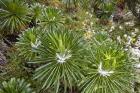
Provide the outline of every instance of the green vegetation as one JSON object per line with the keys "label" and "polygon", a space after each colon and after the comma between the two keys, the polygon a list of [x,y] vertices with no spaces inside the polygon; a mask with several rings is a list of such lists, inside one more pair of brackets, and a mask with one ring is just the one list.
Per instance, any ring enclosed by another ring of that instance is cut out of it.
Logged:
{"label": "green vegetation", "polygon": [[139,10],[139,0],[69,0],[0,0],[0,93],[140,93],[140,77],[139,73],[140,69],[140,43]]}

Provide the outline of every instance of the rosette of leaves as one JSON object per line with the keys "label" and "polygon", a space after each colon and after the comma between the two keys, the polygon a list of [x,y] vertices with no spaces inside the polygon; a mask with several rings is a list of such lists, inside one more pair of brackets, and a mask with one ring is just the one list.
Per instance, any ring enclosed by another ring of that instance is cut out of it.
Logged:
{"label": "rosette of leaves", "polygon": [[132,90],[132,70],[131,63],[129,59],[128,54],[124,51],[122,47],[118,45],[106,36],[109,36],[105,33],[101,33],[97,32],[97,33],[93,39],[92,43],[90,43],[90,47],[87,54],[86,52],[87,56],[85,60],[87,63],[87,68],[84,68],[86,72],[86,76],[87,77],[83,78],[81,85],[80,84],[82,91],[81,93],[132,93],[131,88]]}
{"label": "rosette of leaves", "polygon": [[52,30],[57,28],[61,28],[63,25],[63,17],[62,12],[58,9],[50,7],[46,8],[44,8],[42,14],[41,20],[41,24],[39,24],[47,29]]}
{"label": "rosette of leaves", "polygon": [[35,25],[36,26],[38,22],[39,24],[41,21],[42,14],[43,10],[44,7],[45,9],[45,6],[40,4],[41,3],[35,3],[31,5],[32,17],[33,15],[32,20],[32,25]]}
{"label": "rosette of leaves", "polygon": [[0,93],[36,93],[34,92],[33,92],[31,88],[30,89],[30,84],[24,81],[26,80],[22,79],[11,78],[10,81],[3,81],[0,87]]}
{"label": "rosette of leaves", "polygon": [[110,17],[115,8],[115,4],[116,0],[92,0],[91,2],[90,0],[91,8],[93,8],[95,13],[96,13],[96,15],[98,18],[107,19]]}
{"label": "rosette of leaves", "polygon": [[22,28],[22,30],[25,29],[25,28],[28,24],[30,21],[30,17],[27,15],[29,14],[28,7],[22,0],[0,0],[0,7],[1,5],[0,10],[0,28],[2,31],[6,31],[2,33],[4,33],[4,34],[16,32],[20,31]]}
{"label": "rosette of leaves", "polygon": [[21,56],[25,58],[26,60],[30,60],[35,58],[36,57],[38,53],[37,52],[38,47],[40,47],[41,43],[40,38],[41,38],[40,34],[41,35],[40,31],[42,31],[38,28],[30,28],[32,29],[28,29],[21,34],[18,39],[19,40],[16,44],[17,49],[19,53],[19,56]]}
{"label": "rosette of leaves", "polygon": [[39,57],[33,63],[39,64],[42,63],[42,65],[38,68],[36,70],[34,75],[34,79],[36,79],[41,82],[43,90],[44,89],[46,89],[54,87],[56,93],[58,93],[60,86],[60,85],[64,87],[64,92],[67,93],[67,88],[72,89],[73,86],[77,85],[78,80],[81,79],[82,73],[80,68],[82,63],[81,59],[81,55],[80,52],[82,51],[81,44],[81,38],[77,33],[70,31],[60,29],[62,30],[52,31],[47,31],[47,33],[43,36],[41,40],[42,44],[38,51],[39,53]]}

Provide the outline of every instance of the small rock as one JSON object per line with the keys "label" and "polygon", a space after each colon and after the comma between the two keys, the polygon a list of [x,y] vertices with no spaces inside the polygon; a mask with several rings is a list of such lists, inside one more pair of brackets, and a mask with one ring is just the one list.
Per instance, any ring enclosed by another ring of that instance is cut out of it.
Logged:
{"label": "small rock", "polygon": [[8,51],[8,47],[1,39],[0,41],[0,52],[2,53],[6,53],[7,49]]}
{"label": "small rock", "polygon": [[7,62],[6,58],[2,53],[1,51],[0,54],[0,65],[5,65]]}

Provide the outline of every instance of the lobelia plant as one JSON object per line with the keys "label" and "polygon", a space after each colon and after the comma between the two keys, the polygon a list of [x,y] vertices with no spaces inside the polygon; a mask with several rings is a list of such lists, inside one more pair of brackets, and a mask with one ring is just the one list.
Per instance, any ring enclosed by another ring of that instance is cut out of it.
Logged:
{"label": "lobelia plant", "polygon": [[83,69],[85,69],[86,73],[86,77],[84,78],[83,79],[80,85],[82,92],[80,93],[132,93],[132,82],[133,84],[132,71],[133,71],[132,66],[127,53],[124,51],[122,47],[118,45],[110,39],[109,39],[107,34],[105,33],[103,33],[97,32],[94,37],[89,46],[88,53],[85,55],[87,56],[85,60],[87,63],[87,68],[84,67]]}
{"label": "lobelia plant", "polygon": [[33,92],[31,88],[30,89],[30,84],[27,83],[27,81],[26,83],[24,79],[21,79],[11,78],[10,81],[3,81],[0,87],[0,93],[36,93],[34,92]]}
{"label": "lobelia plant", "polygon": [[10,33],[10,34],[16,32],[20,31],[20,30],[25,28],[27,26],[30,21],[30,17],[27,15],[29,14],[28,7],[23,1],[19,0],[0,0],[0,6],[1,4],[0,11],[0,29],[4,31],[3,33],[5,34]]}
{"label": "lobelia plant", "polygon": [[112,13],[115,9],[115,3],[113,3],[117,1],[115,0],[94,0],[90,1],[92,11],[94,8],[95,15],[99,18],[106,19],[111,18],[109,17],[113,14]]}
{"label": "lobelia plant", "polygon": [[38,54],[37,51],[38,47],[40,47],[41,43],[40,39],[41,35],[40,37],[41,33],[39,32],[42,31],[38,28],[30,28],[32,29],[28,29],[23,32],[19,37],[18,40],[19,40],[16,44],[17,49],[19,53],[19,56],[21,56],[25,58],[26,60],[30,60],[34,59],[37,55]]}
{"label": "lobelia plant", "polygon": [[80,57],[81,56],[80,53],[82,50],[80,42],[81,42],[81,37],[80,39],[79,35],[74,32],[69,31],[65,30],[59,30],[57,31],[47,31],[45,35],[41,38],[41,43],[42,41],[41,47],[39,47],[38,52],[39,54],[38,59],[31,63],[35,63],[38,64],[42,63],[42,65],[38,68],[36,70],[34,75],[34,79],[36,79],[40,81],[42,85],[42,89],[47,89],[53,86],[56,92],[57,93],[58,93],[60,85],[64,86],[64,92],[66,93],[68,88],[72,89],[72,87],[76,85],[79,79],[81,79],[82,76],[81,67],[80,65],[82,64]]}
{"label": "lobelia plant", "polygon": [[57,8],[47,7],[49,8],[44,8],[42,14],[41,21],[40,25],[44,27],[42,28],[45,28],[51,30],[58,28],[61,28],[62,27],[64,22],[63,21],[63,16],[60,10],[56,9]]}
{"label": "lobelia plant", "polygon": [[45,8],[45,5],[41,5],[40,3],[35,3],[31,5],[32,17],[33,15],[32,20],[32,22],[31,22],[33,26],[35,26],[41,22],[42,12],[43,12],[43,8]]}

